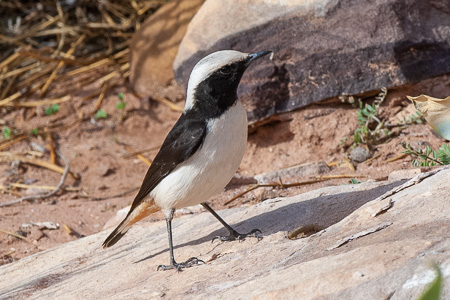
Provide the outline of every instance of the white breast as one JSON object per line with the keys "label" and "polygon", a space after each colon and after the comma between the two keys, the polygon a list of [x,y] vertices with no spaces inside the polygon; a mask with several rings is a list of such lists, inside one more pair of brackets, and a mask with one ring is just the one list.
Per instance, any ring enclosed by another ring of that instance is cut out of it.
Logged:
{"label": "white breast", "polygon": [[171,208],[180,208],[197,204],[204,202],[214,195],[222,191],[231,179],[239,166],[246,149],[247,139],[247,120],[246,111],[239,100],[235,105],[231,107],[218,119],[213,120],[208,123],[208,132],[202,146],[193,156],[183,163],[178,166],[174,171],[161,181],[149,195],[154,198],[157,205],[164,209]]}

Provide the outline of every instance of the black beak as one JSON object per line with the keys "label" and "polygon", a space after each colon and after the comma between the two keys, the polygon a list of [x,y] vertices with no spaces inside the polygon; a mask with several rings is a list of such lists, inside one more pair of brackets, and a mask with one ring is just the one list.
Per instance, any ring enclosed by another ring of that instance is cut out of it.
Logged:
{"label": "black beak", "polygon": [[246,65],[249,66],[253,61],[258,59],[270,53],[272,53],[272,51],[267,51],[261,51],[253,54],[249,54]]}

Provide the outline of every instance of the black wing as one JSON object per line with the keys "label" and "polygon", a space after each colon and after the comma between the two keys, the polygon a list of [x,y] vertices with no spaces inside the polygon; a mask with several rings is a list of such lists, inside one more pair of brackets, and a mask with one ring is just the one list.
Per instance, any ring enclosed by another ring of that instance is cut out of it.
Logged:
{"label": "black wing", "polygon": [[181,163],[190,158],[203,143],[206,133],[207,127],[206,120],[196,117],[194,111],[188,111],[187,113],[183,113],[172,129],[169,133],[152,163],[147,172],[140,189],[132,204],[129,214],[141,203],[156,186],[164,178]]}

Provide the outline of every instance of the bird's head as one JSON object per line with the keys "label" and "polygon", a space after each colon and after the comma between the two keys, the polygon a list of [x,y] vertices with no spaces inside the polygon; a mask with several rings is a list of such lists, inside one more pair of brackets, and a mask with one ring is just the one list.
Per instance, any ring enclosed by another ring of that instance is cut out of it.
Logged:
{"label": "bird's head", "polygon": [[188,84],[185,111],[192,109],[197,109],[212,117],[216,116],[230,107],[237,101],[237,88],[243,74],[249,65],[254,61],[270,53],[272,51],[263,51],[252,54],[244,53],[232,50],[223,50],[211,54],[205,57],[197,63],[191,73]]}

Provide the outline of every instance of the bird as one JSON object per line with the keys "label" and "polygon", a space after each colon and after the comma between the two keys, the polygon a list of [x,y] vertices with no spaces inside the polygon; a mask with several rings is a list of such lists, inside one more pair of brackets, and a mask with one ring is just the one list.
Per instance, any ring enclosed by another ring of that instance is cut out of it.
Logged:
{"label": "bird", "polygon": [[168,265],[159,265],[157,270],[166,270],[175,269],[179,271],[205,262],[193,257],[182,263],[177,263],[174,257],[172,233],[172,221],[176,209],[200,204],[216,218],[229,231],[229,235],[217,237],[222,241],[240,240],[249,237],[259,237],[261,230],[255,229],[245,234],[239,233],[224,221],[208,204],[207,200],[224,189],[237,170],[246,151],[248,123],[246,111],[237,94],[237,88],[246,69],[256,60],[267,55],[273,51],[262,51],[250,54],[232,50],[221,50],[208,55],[200,60],[193,69],[188,80],[185,107],[180,117],[168,134],[148,170],[127,215],[104,241],[103,248],[107,248],[118,242],[130,228],[135,223],[155,212],[163,210],[165,214],[169,245],[170,261]]}

